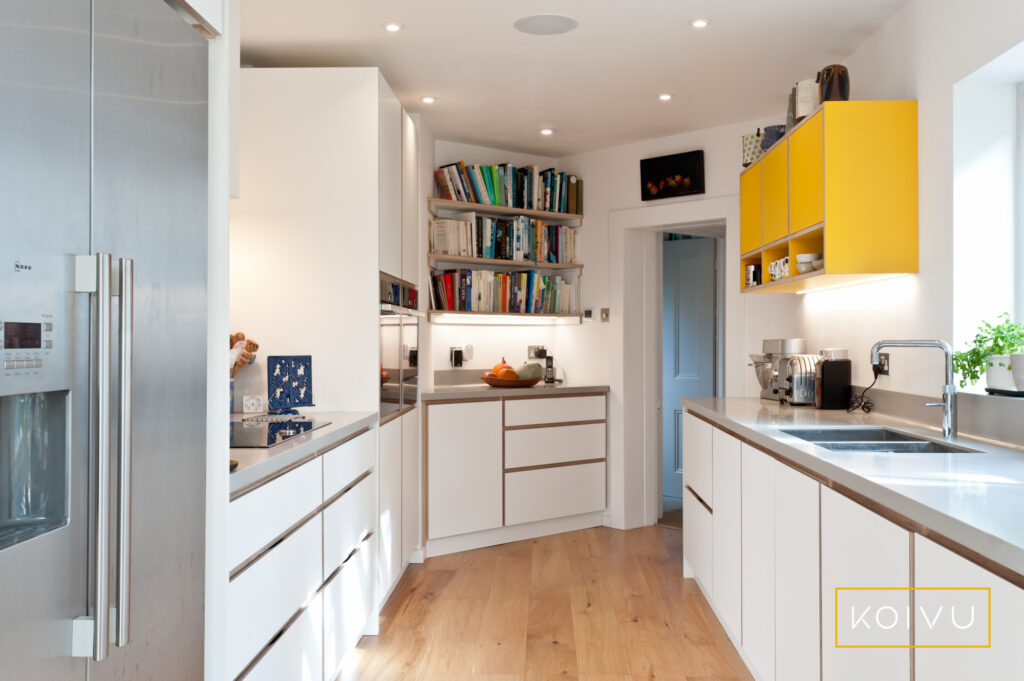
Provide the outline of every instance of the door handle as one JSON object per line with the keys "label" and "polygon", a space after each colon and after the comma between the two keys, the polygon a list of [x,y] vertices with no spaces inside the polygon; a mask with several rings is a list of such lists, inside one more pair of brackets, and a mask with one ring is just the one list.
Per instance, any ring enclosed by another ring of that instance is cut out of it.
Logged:
{"label": "door handle", "polygon": [[120,373],[118,453],[118,475],[117,564],[116,568],[117,580],[116,602],[117,618],[115,642],[118,647],[126,646],[130,641],[129,630],[131,553],[132,425],[134,351],[133,337],[134,293],[133,258],[119,258],[119,351]]}
{"label": "door handle", "polygon": [[106,658],[109,646],[108,548],[109,544],[109,465],[111,448],[110,443],[110,401],[111,379],[110,362],[111,340],[111,255],[107,253],[96,253],[96,310],[95,397],[97,405],[96,444],[96,488],[97,492],[95,512],[95,576],[94,589],[95,593],[93,659],[98,662]]}

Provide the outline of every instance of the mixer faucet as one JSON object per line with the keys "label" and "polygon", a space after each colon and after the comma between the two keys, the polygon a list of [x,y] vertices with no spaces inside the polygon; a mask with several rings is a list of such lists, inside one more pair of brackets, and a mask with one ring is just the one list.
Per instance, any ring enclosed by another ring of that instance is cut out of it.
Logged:
{"label": "mixer faucet", "polygon": [[876,343],[871,350],[871,362],[874,368],[876,377],[880,361],[879,354],[880,350],[885,347],[934,347],[942,350],[945,355],[945,383],[943,391],[943,401],[939,403],[928,403],[924,405],[930,407],[941,406],[944,410],[942,427],[944,438],[949,439],[957,436],[957,397],[953,371],[952,354],[952,348],[947,342],[940,340],[884,340]]}

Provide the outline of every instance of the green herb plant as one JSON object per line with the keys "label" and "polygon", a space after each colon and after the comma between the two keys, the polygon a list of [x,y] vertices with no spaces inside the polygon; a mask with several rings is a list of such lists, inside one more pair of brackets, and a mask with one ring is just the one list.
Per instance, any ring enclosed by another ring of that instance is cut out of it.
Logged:
{"label": "green herb plant", "polygon": [[[965,351],[958,351],[953,354],[953,364],[955,372],[961,376],[960,387],[964,388],[969,384],[976,384],[986,367],[994,365],[989,359],[992,355],[1007,355],[1024,350],[1024,324],[1012,322],[1008,312],[1001,315],[996,320],[1003,320],[995,325],[986,322],[982,323],[973,341],[973,345]],[[1005,366],[1003,362],[999,362],[999,366]]]}

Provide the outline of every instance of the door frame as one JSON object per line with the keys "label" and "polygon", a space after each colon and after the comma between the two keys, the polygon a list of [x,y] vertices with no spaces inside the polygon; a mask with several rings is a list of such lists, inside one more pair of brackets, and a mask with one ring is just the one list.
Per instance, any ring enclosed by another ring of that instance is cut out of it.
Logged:
{"label": "door frame", "polygon": [[[660,333],[657,337],[658,379],[656,408],[659,414],[659,425],[663,424],[667,410],[661,399],[664,394],[664,348],[662,343],[664,323],[663,313],[664,289],[664,234],[668,233],[715,239],[714,272],[715,282],[713,359],[714,365],[713,396],[724,397],[724,347],[725,327],[724,323],[726,224],[723,219],[715,223],[666,226],[659,229],[643,230],[657,233],[657,274],[655,284],[657,300],[662,304],[650,307]],[[657,483],[660,492],[657,499],[657,519],[663,517],[664,483],[663,458],[664,454],[663,430],[659,430],[658,445],[660,450]]]}

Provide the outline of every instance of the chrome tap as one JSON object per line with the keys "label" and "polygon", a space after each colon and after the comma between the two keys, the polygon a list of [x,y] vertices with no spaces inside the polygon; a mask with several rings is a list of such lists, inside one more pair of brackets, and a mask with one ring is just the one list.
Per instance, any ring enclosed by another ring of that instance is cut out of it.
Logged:
{"label": "chrome tap", "polygon": [[952,348],[947,342],[940,340],[884,340],[876,343],[873,347],[871,353],[871,361],[877,375],[877,368],[879,364],[879,351],[885,347],[932,347],[940,349],[945,353],[945,384],[943,390],[943,402],[927,403],[924,406],[933,407],[943,406],[944,412],[942,427],[944,438],[949,439],[957,436],[957,395],[954,380],[952,357]]}

